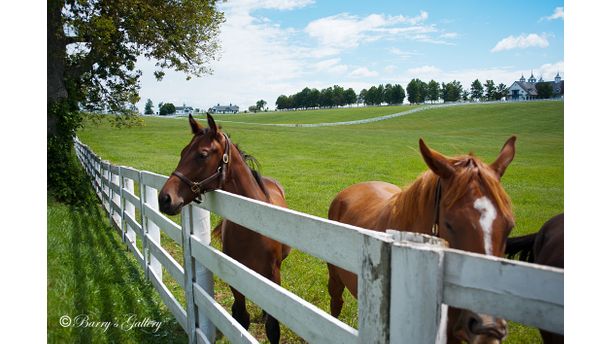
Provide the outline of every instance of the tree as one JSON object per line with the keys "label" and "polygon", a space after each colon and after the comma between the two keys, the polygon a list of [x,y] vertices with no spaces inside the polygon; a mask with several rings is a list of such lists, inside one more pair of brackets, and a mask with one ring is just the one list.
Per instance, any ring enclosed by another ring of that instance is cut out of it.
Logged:
{"label": "tree", "polygon": [[485,96],[488,101],[490,101],[495,100],[496,96],[496,87],[493,81],[494,80],[486,80],[484,87],[485,87]]}
{"label": "tree", "polygon": [[276,103],[277,109],[281,110],[284,109],[288,109],[289,107],[289,98],[285,95],[281,95],[277,98]]}
{"label": "tree", "polygon": [[472,82],[470,91],[472,100],[479,100],[483,95],[483,87],[481,83],[478,79],[477,79]]}
{"label": "tree", "polygon": [[357,101],[357,96],[355,92],[352,88],[348,88],[348,89],[344,91],[344,103],[347,104],[355,104]]}
{"label": "tree", "polygon": [[424,82],[417,78],[411,80],[408,85],[406,89],[408,97],[409,102],[412,104],[418,103],[422,103],[426,100],[427,90],[428,85]]}
{"label": "tree", "polygon": [[334,85],[332,93],[333,93],[332,98],[334,107],[335,106],[343,106],[347,103],[345,103],[344,94],[344,88],[338,85]]}
{"label": "tree", "polygon": [[223,14],[218,11],[215,1],[178,1],[162,0],[151,3],[134,0],[104,1],[85,0],[48,0],[47,5],[47,183],[49,193],[62,201],[79,202],[81,194],[74,185],[81,184],[76,178],[78,166],[72,152],[72,140],[82,121],[81,111],[103,111],[135,118],[131,105],[138,101],[139,79],[142,73],[136,69],[137,58],[142,57],[156,60],[155,75],[159,80],[164,76],[164,70],[172,69],[186,73],[188,77],[211,73],[209,62],[217,56],[219,49],[217,39],[220,25],[223,21]]}
{"label": "tree", "polygon": [[442,83],[442,97],[445,102],[454,102],[460,100],[463,91],[463,87],[459,81],[454,80],[451,82],[446,84]]}
{"label": "tree", "polygon": [[176,111],[174,104],[170,103],[166,103],[162,105],[160,109],[159,115],[163,116],[168,115],[174,114]]}
{"label": "tree", "polygon": [[145,114],[149,115],[154,114],[153,107],[153,101],[152,103],[151,99],[147,99],[145,106],[144,114]]}
{"label": "tree", "polygon": [[463,90],[461,93],[461,98],[463,101],[467,101],[469,100],[470,94],[467,90]]}
{"label": "tree", "polygon": [[496,100],[500,100],[503,98],[507,97],[509,93],[509,89],[508,88],[505,84],[501,83],[497,85],[497,86],[495,94],[495,98]]}
{"label": "tree", "polygon": [[256,102],[256,106],[259,111],[262,111],[267,104],[268,103],[264,100],[260,100]]}
{"label": "tree", "polygon": [[405,96],[405,92],[402,86],[398,84],[394,85],[389,84],[385,85],[383,99],[388,104],[399,104],[403,103]]}
{"label": "tree", "polygon": [[551,83],[549,82],[539,82],[535,85],[538,96],[538,98],[543,99],[547,99],[552,97],[553,93],[553,88]]}
{"label": "tree", "polygon": [[253,106],[249,106],[248,109],[249,112],[255,112],[255,113],[260,109],[255,105],[251,105]]}
{"label": "tree", "polygon": [[427,85],[427,97],[426,99],[433,102],[433,101],[437,101],[440,97],[440,84],[434,80],[431,80]]}
{"label": "tree", "polygon": [[365,101],[368,90],[364,88],[364,89],[361,90],[357,98],[357,103],[365,103]]}

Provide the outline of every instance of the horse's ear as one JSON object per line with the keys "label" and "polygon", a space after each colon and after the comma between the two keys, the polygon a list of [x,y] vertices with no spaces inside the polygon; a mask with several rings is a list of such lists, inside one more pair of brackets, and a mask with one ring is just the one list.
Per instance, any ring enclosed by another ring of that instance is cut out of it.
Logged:
{"label": "horse's ear", "polygon": [[434,173],[442,178],[448,178],[452,176],[455,171],[453,167],[449,161],[445,157],[439,153],[428,148],[421,138],[419,141],[420,150],[425,162],[428,166]]}
{"label": "horse's ear", "polygon": [[516,136],[511,136],[506,142],[502,148],[499,155],[495,161],[490,166],[497,174],[500,179],[503,175],[506,169],[513,159],[515,154],[515,146]]}
{"label": "horse's ear", "polygon": [[217,138],[218,128],[212,116],[208,113],[207,112],[207,117],[208,125],[211,130],[213,137]]}
{"label": "horse's ear", "polygon": [[189,121],[192,131],[193,134],[195,135],[202,132],[203,130],[203,128],[201,124],[195,120],[191,114],[189,114]]}

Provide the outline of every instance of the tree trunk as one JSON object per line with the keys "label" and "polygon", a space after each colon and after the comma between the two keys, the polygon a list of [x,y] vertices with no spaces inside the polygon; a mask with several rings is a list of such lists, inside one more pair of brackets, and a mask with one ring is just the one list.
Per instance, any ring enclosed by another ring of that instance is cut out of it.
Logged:
{"label": "tree trunk", "polygon": [[[64,2],[57,0],[48,0],[47,17],[47,100],[48,107],[54,103],[60,102],[68,97],[64,76],[65,68],[66,45],[61,14]],[[48,111],[47,114],[47,136],[56,134],[57,118]]]}

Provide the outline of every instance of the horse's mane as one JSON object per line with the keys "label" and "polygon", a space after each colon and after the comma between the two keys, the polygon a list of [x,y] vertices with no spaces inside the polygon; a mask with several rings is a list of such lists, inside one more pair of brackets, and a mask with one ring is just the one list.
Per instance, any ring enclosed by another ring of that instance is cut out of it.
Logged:
{"label": "horse's mane", "polygon": [[249,168],[258,185],[264,193],[267,199],[269,200],[270,195],[262,179],[262,177],[259,171],[261,169],[261,165],[255,157],[247,153],[240,148],[238,144],[233,144],[239,152],[242,158]]}
{"label": "horse's mane", "polygon": [[[448,158],[449,162],[456,167],[456,172],[449,183],[449,188],[443,190],[441,200],[442,204],[447,207],[453,206],[457,201],[463,197],[468,190],[472,181],[475,181],[483,185],[489,191],[503,216],[510,221],[513,218],[510,198],[502,187],[493,171],[478,158],[470,154],[470,155]],[[394,204],[394,212],[400,211],[407,219],[414,219],[432,209],[434,202],[436,184],[439,177],[430,170],[422,174],[413,182],[407,186],[391,200]]]}
{"label": "horse's mane", "polygon": [[[255,157],[247,153],[240,148],[238,144],[232,144],[235,146],[244,162],[246,163],[250,170],[258,185],[265,195],[268,201],[270,197],[268,190],[263,182],[262,177],[259,171],[261,169],[261,165]],[[208,135],[212,140],[212,131],[208,128],[203,128],[201,132],[197,135]],[[221,129],[220,125],[218,129]]]}

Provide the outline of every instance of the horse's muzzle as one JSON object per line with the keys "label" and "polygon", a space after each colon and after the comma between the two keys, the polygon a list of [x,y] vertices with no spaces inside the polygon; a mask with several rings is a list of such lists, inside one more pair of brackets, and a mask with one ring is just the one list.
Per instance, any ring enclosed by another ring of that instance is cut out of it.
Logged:
{"label": "horse's muzzle", "polygon": [[471,344],[488,344],[501,343],[507,335],[507,322],[503,319],[484,314],[478,314],[467,310],[463,310],[458,321],[455,325],[454,332],[457,337]]}
{"label": "horse's muzzle", "polygon": [[158,202],[160,211],[166,214],[171,215],[177,215],[181,210],[183,205],[183,201],[175,202],[177,201],[173,200],[169,193],[162,191],[158,194]]}

